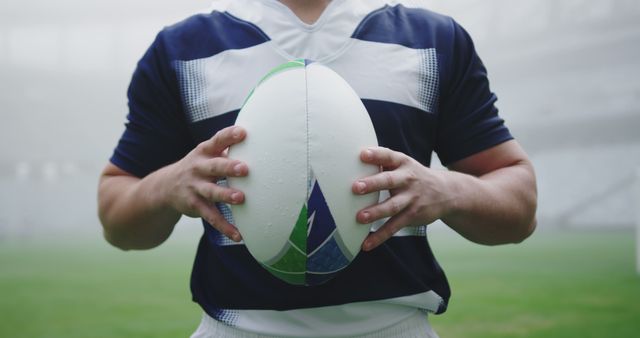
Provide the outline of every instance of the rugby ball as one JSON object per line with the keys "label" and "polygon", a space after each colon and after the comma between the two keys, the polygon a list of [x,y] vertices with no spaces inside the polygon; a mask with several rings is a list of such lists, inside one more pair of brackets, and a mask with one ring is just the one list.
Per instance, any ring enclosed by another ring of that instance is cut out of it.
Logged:
{"label": "rugby ball", "polygon": [[232,220],[240,232],[248,251],[270,273],[288,283],[298,285],[317,285],[328,281],[347,266],[359,253],[362,242],[369,232],[369,226],[356,223],[356,212],[379,201],[377,193],[360,196],[352,194],[351,186],[357,179],[378,173],[379,167],[362,163],[359,157],[360,152],[368,147],[377,145],[377,139],[371,120],[360,98],[343,78],[326,66],[306,60],[294,60],[275,68],[264,77],[249,95],[238,115],[235,124],[244,127],[248,133],[245,141],[230,148],[228,157],[246,162],[249,168],[248,177],[228,179],[228,185],[245,193],[245,204],[231,206]]}

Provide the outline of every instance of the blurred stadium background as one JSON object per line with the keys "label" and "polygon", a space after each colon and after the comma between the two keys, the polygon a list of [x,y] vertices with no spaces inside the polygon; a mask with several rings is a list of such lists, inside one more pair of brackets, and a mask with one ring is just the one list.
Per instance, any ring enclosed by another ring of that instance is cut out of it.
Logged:
{"label": "blurred stadium background", "polygon": [[[487,248],[467,243],[440,224],[432,227],[430,239],[450,278],[454,292],[451,311],[432,320],[443,337],[631,337],[640,330],[640,280],[634,273],[634,227],[640,218],[640,46],[640,2],[631,0],[432,0],[427,2],[435,10],[452,16],[470,31],[489,73],[502,115],[534,161],[539,179],[539,232],[523,245]],[[125,93],[134,65],[160,29],[208,6],[208,0],[156,1],[3,0],[0,4],[0,117],[0,249],[0,336],[14,337],[161,336],[186,336],[197,324],[200,310],[189,301],[188,276],[200,227],[197,221],[184,219],[168,243],[151,252],[120,253],[102,241],[95,203],[97,179],[121,132],[127,110]]]}

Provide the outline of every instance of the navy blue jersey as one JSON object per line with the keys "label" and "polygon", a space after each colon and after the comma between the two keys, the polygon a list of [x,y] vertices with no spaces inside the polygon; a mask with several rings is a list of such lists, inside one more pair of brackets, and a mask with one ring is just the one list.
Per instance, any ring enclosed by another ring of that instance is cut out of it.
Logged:
{"label": "navy blue jersey", "polygon": [[[142,177],[183,157],[199,143],[210,138],[218,131],[233,124],[240,108],[249,91],[268,70],[290,59],[303,58],[324,63],[345,78],[362,99],[372,120],[380,145],[409,155],[427,167],[434,151],[446,165],[512,139],[495,106],[496,96],[491,92],[485,69],[467,32],[452,19],[421,8],[396,4],[391,6],[382,1],[333,1],[314,25],[304,25],[276,1],[218,1],[209,12],[193,16],[161,31],[137,66],[128,92],[129,113],[125,131],[111,159],[112,163],[135,176]],[[311,287],[290,285],[272,276],[252,258],[244,245],[231,242],[203,220],[204,233],[200,241],[191,278],[192,297],[212,317],[232,323],[240,310],[290,310],[321,307],[360,302],[395,302],[437,313],[445,311],[450,294],[448,283],[426,240],[426,226],[405,229],[371,252],[361,252],[349,267],[325,284]],[[223,213],[230,214],[227,205],[218,204]]]}

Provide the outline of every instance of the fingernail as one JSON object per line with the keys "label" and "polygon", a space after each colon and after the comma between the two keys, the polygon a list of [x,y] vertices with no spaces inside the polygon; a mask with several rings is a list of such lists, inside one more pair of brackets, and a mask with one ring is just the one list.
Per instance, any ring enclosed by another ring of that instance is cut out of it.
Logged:
{"label": "fingernail", "polygon": [[364,223],[368,223],[370,218],[370,213],[368,212],[363,212],[361,217]]}
{"label": "fingernail", "polygon": [[241,132],[239,128],[235,128],[232,133],[232,136],[237,139],[238,138],[240,138],[241,134]]}
{"label": "fingernail", "polygon": [[364,159],[369,160],[371,160],[373,157],[373,152],[369,149],[368,149],[364,151],[363,155]]}
{"label": "fingernail", "polygon": [[359,180],[356,184],[357,191],[362,194],[363,193],[364,193],[366,188],[366,184],[364,182],[360,181]]}
{"label": "fingernail", "polygon": [[232,235],[232,240],[236,242],[237,242],[241,241],[242,237],[241,237],[240,233],[237,232]]}
{"label": "fingernail", "polygon": [[231,194],[231,200],[234,202],[239,202],[241,198],[241,194],[239,192],[235,192]]}
{"label": "fingernail", "polygon": [[233,169],[235,174],[237,175],[241,175],[242,173],[242,164],[239,163],[235,165]]}

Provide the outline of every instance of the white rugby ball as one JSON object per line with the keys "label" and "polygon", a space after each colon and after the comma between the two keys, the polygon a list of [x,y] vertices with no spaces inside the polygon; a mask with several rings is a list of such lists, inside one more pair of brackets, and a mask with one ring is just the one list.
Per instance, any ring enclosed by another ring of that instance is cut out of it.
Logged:
{"label": "white rugby ball", "polygon": [[360,196],[352,194],[351,186],[357,179],[378,173],[379,167],[362,163],[358,155],[365,148],[377,145],[376,134],[369,116],[359,97],[344,79],[324,65],[304,60],[294,60],[275,68],[264,77],[248,97],[239,114],[235,124],[244,127],[248,133],[245,141],[230,148],[229,158],[245,161],[249,168],[249,176],[241,178],[228,178],[229,186],[245,193],[245,204],[231,206],[233,221],[241,233],[248,250],[259,263],[275,276],[291,284],[302,285],[317,285],[328,281],[351,262],[359,252],[362,242],[369,232],[369,226],[356,223],[356,212],[379,201],[377,193]]}

